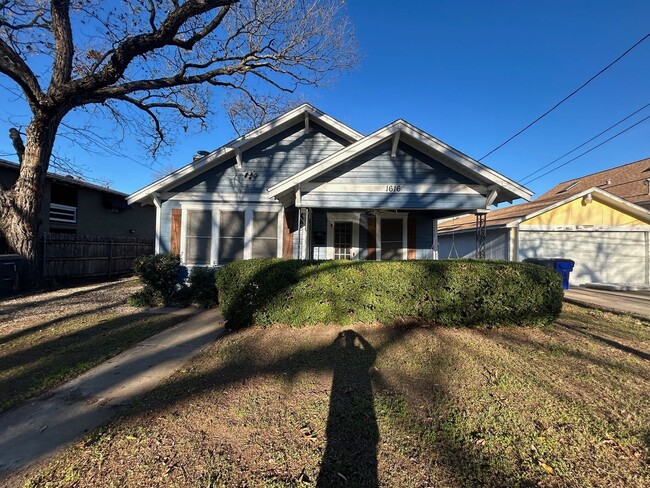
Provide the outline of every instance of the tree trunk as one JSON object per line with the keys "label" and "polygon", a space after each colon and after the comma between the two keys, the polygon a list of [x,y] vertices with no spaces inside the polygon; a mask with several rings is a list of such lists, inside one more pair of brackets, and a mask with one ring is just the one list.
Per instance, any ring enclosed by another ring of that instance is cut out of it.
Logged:
{"label": "tree trunk", "polygon": [[9,247],[28,261],[29,277],[32,283],[36,283],[39,279],[37,262],[38,252],[37,246],[39,222],[39,216],[46,176],[57,130],[61,120],[60,116],[48,116],[37,113],[26,130],[27,135],[23,160],[21,164],[18,178],[12,187],[0,193],[0,229]]}

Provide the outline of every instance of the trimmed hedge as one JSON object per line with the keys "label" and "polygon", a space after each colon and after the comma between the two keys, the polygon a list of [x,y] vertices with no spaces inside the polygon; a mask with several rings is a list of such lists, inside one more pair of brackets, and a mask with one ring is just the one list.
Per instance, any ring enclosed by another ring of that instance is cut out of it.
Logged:
{"label": "trimmed hedge", "polygon": [[312,261],[268,259],[234,261],[217,272],[217,285],[222,313],[232,328],[283,323],[298,327],[321,323],[346,325],[359,322],[391,323],[400,320],[456,326],[487,325],[540,325],[554,323],[561,310],[563,294],[560,274],[534,264],[487,260],[483,261],[468,260],[373,262],[369,261]]}

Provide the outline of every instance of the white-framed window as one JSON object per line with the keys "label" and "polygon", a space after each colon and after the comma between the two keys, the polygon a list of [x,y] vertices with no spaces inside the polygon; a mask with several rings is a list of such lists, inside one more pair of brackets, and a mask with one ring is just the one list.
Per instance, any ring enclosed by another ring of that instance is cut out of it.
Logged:
{"label": "white-framed window", "polygon": [[188,264],[205,264],[211,262],[212,239],[212,233],[213,229],[212,222],[212,210],[187,210],[186,217],[185,248],[185,262]]}
{"label": "white-framed window", "polygon": [[244,258],[245,234],[246,227],[245,220],[246,215],[244,211],[239,211],[221,210],[219,213],[219,229],[218,264],[226,264]]}
{"label": "white-framed window", "polygon": [[252,242],[252,258],[269,258],[278,256],[278,244],[280,240],[279,231],[279,221],[277,212],[259,211],[254,210],[252,222],[253,229]]}
{"label": "white-framed window", "polygon": [[376,260],[403,260],[407,259],[407,225],[408,213],[383,212],[377,213],[377,234],[376,239],[377,245]]}
{"label": "white-framed window", "polygon": [[200,266],[213,265],[223,265],[239,259],[249,259],[255,257],[280,257],[282,253],[282,220],[284,213],[282,207],[265,204],[254,204],[242,205],[225,203],[217,204],[190,202],[181,202],[182,215],[181,234],[181,257],[183,264]]}
{"label": "white-framed window", "polygon": [[360,214],[357,212],[343,212],[339,213],[327,212],[327,259],[342,259],[355,260],[359,259],[359,222]]}

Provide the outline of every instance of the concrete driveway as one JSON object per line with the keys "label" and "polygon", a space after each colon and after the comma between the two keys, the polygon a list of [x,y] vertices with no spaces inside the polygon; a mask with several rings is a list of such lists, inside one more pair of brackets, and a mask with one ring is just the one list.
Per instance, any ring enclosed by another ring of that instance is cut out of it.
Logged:
{"label": "concrete driveway", "polygon": [[575,287],[565,291],[565,301],[579,305],[592,306],[603,310],[629,314],[644,319],[650,320],[650,292],[646,291],[616,291],[582,288]]}

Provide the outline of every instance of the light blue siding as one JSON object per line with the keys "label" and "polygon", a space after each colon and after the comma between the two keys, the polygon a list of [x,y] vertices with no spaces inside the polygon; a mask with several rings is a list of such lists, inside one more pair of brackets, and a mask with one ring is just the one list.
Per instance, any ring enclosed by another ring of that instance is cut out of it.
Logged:
{"label": "light blue siding", "polygon": [[434,194],[428,193],[424,194],[410,193],[369,193],[347,192],[318,192],[312,191],[302,196],[302,205],[306,207],[335,208],[362,209],[444,209],[459,210],[464,209],[471,210],[485,206],[485,197],[480,195],[460,194]]}
{"label": "light blue siding", "polygon": [[314,179],[315,182],[349,183],[364,184],[418,184],[422,183],[433,184],[452,184],[457,183],[476,184],[476,182],[400,141],[395,158],[391,156],[392,142],[388,141]]}
{"label": "light blue siding", "polygon": [[[215,167],[170,190],[174,192],[190,191],[211,193],[217,192],[259,194],[266,196],[266,189],[340,150],[349,143],[315,123],[310,123],[310,133],[305,133],[303,124],[298,124],[259,144],[243,152],[242,157],[243,165],[238,170],[234,158]],[[246,172],[258,174],[252,178],[246,178]]]}

